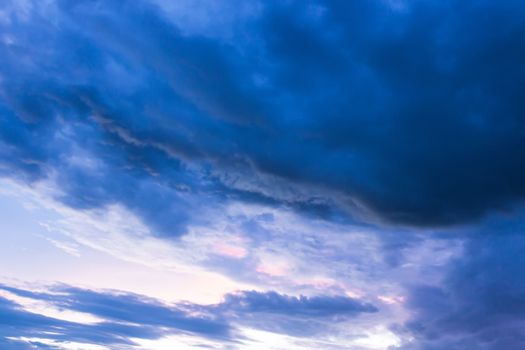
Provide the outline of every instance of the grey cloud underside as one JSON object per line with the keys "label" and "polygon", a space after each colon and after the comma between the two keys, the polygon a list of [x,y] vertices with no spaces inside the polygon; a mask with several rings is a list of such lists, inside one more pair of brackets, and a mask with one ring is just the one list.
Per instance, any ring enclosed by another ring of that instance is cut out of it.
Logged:
{"label": "grey cloud underside", "polygon": [[407,309],[411,312],[411,319],[395,330],[399,333],[413,339],[398,349],[407,350],[468,349],[491,350],[504,349],[515,350],[522,349],[525,345],[525,336],[523,332],[525,325],[525,277],[521,270],[525,267],[523,225],[519,220],[508,220],[496,222],[494,227],[478,228],[478,234],[469,241],[465,249],[465,253],[445,266],[446,276],[442,284],[430,285],[422,281],[415,281],[408,289]]}
{"label": "grey cloud underside", "polygon": [[61,187],[64,203],[82,208],[120,202],[138,214],[161,235],[180,235],[196,217],[195,211],[232,199],[285,205],[329,218],[364,208],[380,220],[417,226],[440,225],[472,220],[492,210],[506,209],[521,201],[525,193],[523,80],[524,76],[524,7],[519,1],[413,2],[401,10],[390,7],[387,2],[339,1],[265,3],[259,15],[236,19],[232,39],[184,33],[160,9],[145,1],[56,1],[43,4],[34,1],[22,12],[13,1],[2,4],[9,18],[2,22],[0,108],[1,172],[6,176],[37,180],[53,174]]}
{"label": "grey cloud underside", "polygon": [[[48,303],[54,307],[63,310],[84,312],[104,320],[95,324],[86,324],[64,321],[25,311],[20,305],[0,297],[0,323],[2,327],[0,331],[0,344],[21,337],[38,338],[103,345],[135,345],[131,338],[155,339],[174,334],[191,334],[235,346],[245,338],[236,330],[240,326],[246,326],[304,337],[325,333],[330,325],[350,320],[362,314],[378,312],[377,308],[370,304],[353,298],[338,296],[293,297],[273,292],[244,291],[226,295],[223,302],[213,305],[201,305],[183,302],[173,305],[167,305],[153,299],[138,295],[112,292],[100,292],[64,286],[53,288],[53,293],[35,292],[3,285],[1,289],[21,297]],[[305,328],[308,324],[317,326],[308,333]]]}

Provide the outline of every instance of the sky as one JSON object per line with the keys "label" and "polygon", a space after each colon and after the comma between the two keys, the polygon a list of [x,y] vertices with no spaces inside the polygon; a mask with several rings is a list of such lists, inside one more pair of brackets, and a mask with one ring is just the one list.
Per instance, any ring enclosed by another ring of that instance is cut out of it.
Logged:
{"label": "sky", "polygon": [[525,4],[518,0],[4,0],[0,2],[0,349],[5,350],[171,350],[176,349],[263,350],[521,350],[525,348],[525,94]]}

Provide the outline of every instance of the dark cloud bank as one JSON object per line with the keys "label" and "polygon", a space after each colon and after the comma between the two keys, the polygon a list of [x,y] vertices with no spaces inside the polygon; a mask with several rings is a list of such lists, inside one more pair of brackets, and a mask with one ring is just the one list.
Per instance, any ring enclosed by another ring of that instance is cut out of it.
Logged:
{"label": "dark cloud bank", "polygon": [[[238,23],[239,33],[231,40],[184,34],[155,6],[143,1],[83,1],[35,2],[29,10],[15,12],[16,2],[4,4],[10,19],[3,22],[1,108],[2,173],[32,180],[55,174],[64,192],[64,202],[77,207],[91,207],[119,201],[136,212],[159,232],[180,234],[204,195],[219,202],[226,197],[281,203],[321,211],[323,207],[350,209],[365,206],[380,220],[411,225],[440,225],[471,220],[491,210],[510,208],[525,195],[523,77],[524,6],[518,1],[420,1],[390,5],[382,1],[265,2],[260,15]],[[306,187],[313,196],[283,197],[275,182],[299,190]],[[73,161],[82,156],[98,160],[92,167]]]}
{"label": "dark cloud bank", "polygon": [[[510,210],[521,203],[525,194],[525,40],[525,6],[522,1],[370,1],[264,2],[259,16],[239,19],[232,39],[184,34],[156,7],[144,1],[81,1],[36,2],[29,10],[17,11],[15,1],[1,3],[8,20],[1,20],[0,75],[0,169],[3,175],[30,182],[53,176],[60,186],[62,202],[78,208],[101,207],[109,203],[120,203],[136,213],[160,235],[180,236],[199,210],[232,199],[290,206],[309,214],[350,214],[365,220],[422,227],[467,223],[473,225],[489,212]],[[397,330],[416,337],[405,349],[524,349],[523,329],[525,317],[522,221],[516,220],[500,234],[500,227],[478,227],[482,233],[469,239],[465,256],[451,263],[443,286],[411,286],[408,307],[415,313],[412,320]],[[296,315],[318,317],[332,307],[367,312],[343,301],[289,299],[265,294],[263,310],[270,313],[285,302]],[[57,322],[24,313],[6,301],[0,310],[16,321],[21,334]],[[227,336],[229,328],[218,320],[189,319],[186,330]],[[130,331],[128,327],[111,325],[96,334],[113,340]],[[232,309],[260,310],[235,304],[240,296],[230,297]],[[74,327],[72,339],[82,339],[87,329]],[[159,334],[144,326],[140,331],[146,337]],[[262,296],[245,294],[248,301]],[[177,315],[165,321],[178,322]]]}

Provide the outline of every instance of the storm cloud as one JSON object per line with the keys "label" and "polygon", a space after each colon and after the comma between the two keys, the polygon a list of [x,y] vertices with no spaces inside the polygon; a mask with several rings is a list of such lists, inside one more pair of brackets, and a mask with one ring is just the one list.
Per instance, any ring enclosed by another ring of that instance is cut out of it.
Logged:
{"label": "storm cloud", "polygon": [[[525,196],[525,4],[519,0],[411,1],[400,0],[356,1],[333,0],[236,2],[139,0],[108,1],[96,0],[5,1],[0,4],[0,177],[52,197],[40,202],[64,215],[85,214],[45,228],[59,227],[71,241],[65,246],[51,236],[47,241],[80,257],[85,246],[134,263],[155,260],[155,268],[175,269],[181,261],[255,285],[223,294],[223,301],[208,305],[179,301],[171,305],[141,295],[62,286],[56,294],[2,286],[3,292],[102,318],[103,323],[81,324],[34,313],[11,299],[0,299],[0,346],[25,349],[16,337],[134,346],[131,338],[154,339],[184,333],[231,344],[247,340],[240,335],[244,328],[302,338],[329,334],[358,318],[377,333],[375,347],[389,330],[401,338],[387,345],[405,350],[462,349],[519,349],[524,348],[525,282],[520,273],[523,266],[523,203]],[[109,226],[99,222],[121,213]],[[133,245],[126,238],[134,228]],[[381,318],[379,332],[371,325]],[[118,231],[124,221],[132,223]]]}
{"label": "storm cloud", "polygon": [[[240,19],[233,39],[183,33],[158,6],[145,2],[54,1],[49,4],[29,3],[26,7],[9,2],[3,5],[2,78],[2,171],[5,176],[21,175],[29,181],[54,175],[63,192],[63,200],[73,206],[91,207],[119,201],[138,213],[162,234],[184,234],[186,222],[194,220],[189,210],[202,204],[202,195],[217,204],[231,197],[310,209],[307,213],[340,212],[369,221],[378,220],[416,226],[440,225],[470,221],[489,211],[512,208],[525,195],[523,157],[523,99],[521,85],[525,73],[521,63],[525,50],[522,41],[524,8],[518,0],[495,4],[489,1],[392,3],[359,1],[350,3],[336,1],[265,3],[258,15]],[[91,159],[89,166],[74,159]]]}

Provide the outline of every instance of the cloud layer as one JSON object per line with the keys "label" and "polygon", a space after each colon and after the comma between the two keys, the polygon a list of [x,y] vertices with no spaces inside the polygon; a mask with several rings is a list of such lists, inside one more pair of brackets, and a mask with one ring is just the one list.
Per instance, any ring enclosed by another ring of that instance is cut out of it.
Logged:
{"label": "cloud layer", "polygon": [[[118,259],[154,269],[175,269],[185,264],[257,285],[252,291],[225,292],[222,302],[209,305],[179,301],[170,304],[128,292],[110,292],[64,285],[42,292],[5,285],[0,303],[0,346],[15,348],[58,348],[57,341],[128,347],[139,347],[137,342],[184,335],[223,346],[246,346],[249,331],[324,342],[312,347],[337,349],[342,343],[328,341],[343,334],[344,342],[367,338],[368,344],[351,343],[358,349],[523,349],[525,313],[523,266],[523,202],[525,195],[525,65],[525,5],[519,0],[411,1],[400,0],[356,1],[337,0],[238,2],[234,1],[92,0],[10,0],[0,3],[0,177],[36,192],[47,186],[46,208],[62,216],[61,220],[43,220],[47,229],[67,235],[70,245],[47,235],[47,241],[80,259],[86,246]],[[83,323],[39,313],[28,307],[27,300],[52,308],[95,317],[100,321]],[[0,228],[8,238],[17,233],[8,224]],[[360,324],[350,331],[348,325],[359,319]],[[387,339],[393,331],[400,342]]]}
{"label": "cloud layer", "polygon": [[255,15],[237,18],[233,38],[184,33],[161,8],[146,2],[51,1],[3,4],[2,105],[3,174],[31,179],[55,176],[63,191],[63,200],[75,207],[92,207],[120,201],[140,215],[161,234],[181,235],[206,197],[208,207],[232,197],[292,206],[319,215],[335,215],[340,211],[357,217],[414,225],[440,225],[471,220],[493,209],[504,209],[523,199],[523,110],[520,83],[525,73],[520,63],[525,49],[518,39],[523,32],[523,7],[517,0],[498,5],[487,1],[407,3],[322,1],[307,3],[266,3]]}
{"label": "cloud layer", "polygon": [[484,350],[509,349],[521,349],[525,344],[525,339],[522,330],[525,325],[525,279],[520,272],[524,264],[522,251],[525,243],[522,231],[508,233],[500,229],[499,232],[486,233],[487,237],[480,237],[470,242],[464,256],[450,263],[447,276],[442,285],[417,284],[411,288],[407,305],[413,312],[413,318],[405,325],[407,333],[416,338],[401,349],[413,350],[428,349],[461,349],[468,348]]}
{"label": "cloud layer", "polygon": [[[73,342],[106,346],[120,346],[139,347],[135,339],[150,339],[154,340],[176,334],[191,334],[212,340],[233,344],[240,344],[247,339],[239,332],[238,327],[266,328],[270,324],[273,331],[307,337],[329,331],[330,324],[347,321],[362,314],[378,312],[377,308],[371,304],[344,296],[329,296],[299,297],[284,295],[274,292],[241,291],[227,295],[221,303],[210,305],[201,305],[185,302],[169,305],[154,299],[139,295],[117,292],[88,290],[63,285],[54,287],[48,292],[37,292],[5,285],[1,285],[0,289],[5,295],[0,296],[0,312],[3,325],[0,340],[7,343],[30,339],[41,339],[41,341]],[[67,312],[75,312],[84,317],[66,320],[59,316]],[[40,313],[26,308],[35,302],[45,303]],[[314,322],[317,326],[315,333],[307,333],[303,327]],[[59,315],[54,317],[45,315],[46,309],[60,310]],[[89,316],[95,320],[86,323],[85,316]]]}

